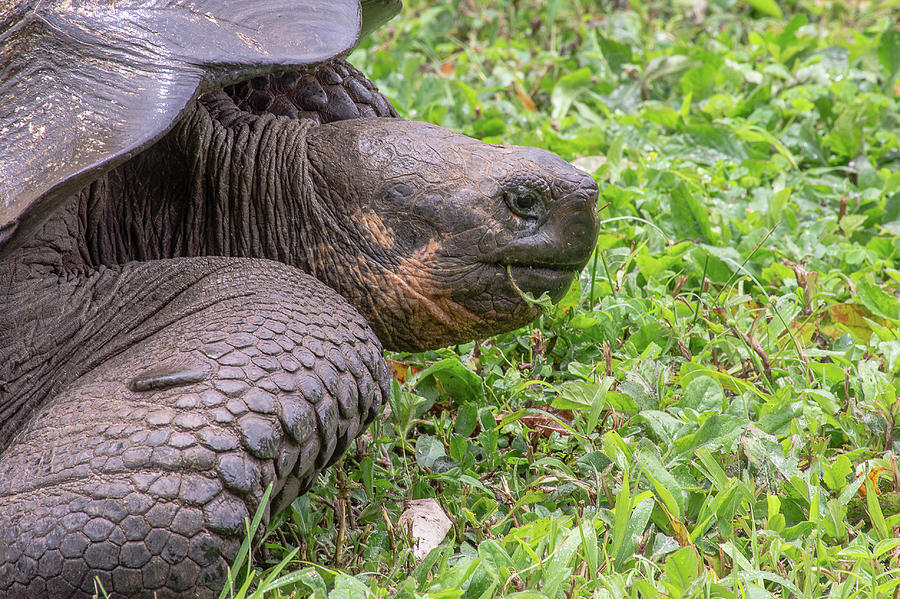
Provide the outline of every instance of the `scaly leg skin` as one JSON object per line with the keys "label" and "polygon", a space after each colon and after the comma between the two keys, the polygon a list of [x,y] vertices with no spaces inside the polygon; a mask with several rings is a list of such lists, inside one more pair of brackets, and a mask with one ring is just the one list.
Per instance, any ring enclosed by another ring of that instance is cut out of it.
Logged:
{"label": "scaly leg skin", "polygon": [[[380,344],[361,316],[335,292],[294,268],[265,260],[209,258],[179,260],[184,268],[166,270],[170,273],[189,272],[190,283],[183,291],[143,315],[144,321],[171,322],[89,371],[39,409],[0,457],[0,595],[8,598],[91,597],[96,576],[111,597],[215,597],[223,585],[227,568],[245,534],[243,520],[254,513],[269,482],[274,483],[273,510],[278,510],[311,485],[318,472],[336,459],[379,411],[386,396],[388,379]],[[154,285],[162,261],[130,266],[120,277],[116,293],[134,292],[135,285]]]}

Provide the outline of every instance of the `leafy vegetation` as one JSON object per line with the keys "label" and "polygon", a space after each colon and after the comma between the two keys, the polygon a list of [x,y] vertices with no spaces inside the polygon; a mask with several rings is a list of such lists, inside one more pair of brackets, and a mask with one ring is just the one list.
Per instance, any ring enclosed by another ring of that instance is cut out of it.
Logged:
{"label": "leafy vegetation", "polygon": [[[592,261],[570,293],[531,327],[492,339],[422,355],[392,355],[398,377],[387,414],[318,485],[277,519],[230,592],[235,597],[579,597],[897,597],[900,588],[900,475],[897,464],[900,381],[900,1],[700,0],[611,2],[540,0],[433,2],[409,0],[403,14],[356,50],[351,60],[371,76],[405,116],[453,128],[483,140],[546,147],[596,175],[603,226]],[[414,560],[407,531],[396,523],[406,500],[435,497],[453,521],[449,536],[423,560]]]}

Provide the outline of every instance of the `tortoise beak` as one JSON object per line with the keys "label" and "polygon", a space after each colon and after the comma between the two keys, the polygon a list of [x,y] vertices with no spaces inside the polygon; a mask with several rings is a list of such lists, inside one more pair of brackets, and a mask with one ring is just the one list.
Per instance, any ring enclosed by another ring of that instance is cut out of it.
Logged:
{"label": "tortoise beak", "polygon": [[594,179],[582,171],[565,163],[566,168],[565,177],[559,185],[562,189],[555,204],[540,221],[531,234],[514,240],[500,248],[495,253],[497,262],[504,265],[566,270],[576,272],[583,268],[589,259],[596,242],[599,226],[597,210],[598,187]]}

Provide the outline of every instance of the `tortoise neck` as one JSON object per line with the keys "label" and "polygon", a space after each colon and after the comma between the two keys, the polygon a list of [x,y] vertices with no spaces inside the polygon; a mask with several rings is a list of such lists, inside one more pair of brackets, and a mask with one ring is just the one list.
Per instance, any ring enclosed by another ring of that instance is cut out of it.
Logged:
{"label": "tortoise neck", "polygon": [[92,265],[181,257],[216,256],[265,258],[290,264],[311,273],[311,247],[332,243],[327,234],[335,228],[321,209],[310,172],[306,140],[313,123],[269,115],[257,116],[241,111],[222,93],[193,104],[177,127],[149,149],[97,181],[81,194],[80,207],[85,253]]}
{"label": "tortoise neck", "polygon": [[190,198],[195,214],[183,222],[185,237],[193,240],[188,245],[188,255],[215,255],[272,259],[308,270],[304,263],[310,245],[323,241],[310,234],[324,231],[321,212],[318,208],[307,156],[307,136],[314,123],[269,115],[256,116],[238,109],[229,97],[221,92],[199,104],[178,132],[178,146],[189,149],[184,153],[188,161],[191,156],[203,156],[203,163],[195,165],[186,182],[193,187]]}

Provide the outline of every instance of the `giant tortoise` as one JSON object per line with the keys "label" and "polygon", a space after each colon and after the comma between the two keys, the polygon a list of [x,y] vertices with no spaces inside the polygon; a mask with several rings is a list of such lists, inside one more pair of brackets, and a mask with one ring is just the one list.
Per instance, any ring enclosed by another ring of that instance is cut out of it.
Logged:
{"label": "giant tortoise", "polygon": [[0,597],[89,597],[98,579],[111,597],[212,597],[218,593],[245,532],[244,519],[256,511],[269,484],[275,489],[265,513],[273,514],[306,490],[378,413],[390,386],[382,349],[421,351],[517,328],[537,315],[519,290],[559,297],[588,259],[597,233],[596,186],[592,179],[547,151],[487,144],[429,124],[402,120],[373,84],[341,58],[369,31],[399,10],[399,0],[22,0],[0,0]]}

